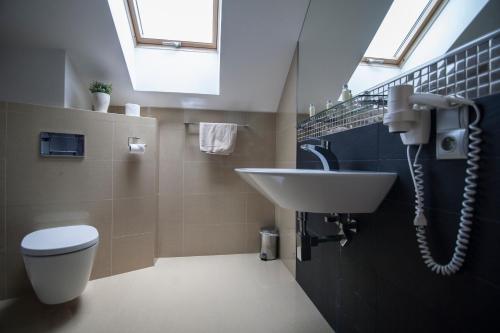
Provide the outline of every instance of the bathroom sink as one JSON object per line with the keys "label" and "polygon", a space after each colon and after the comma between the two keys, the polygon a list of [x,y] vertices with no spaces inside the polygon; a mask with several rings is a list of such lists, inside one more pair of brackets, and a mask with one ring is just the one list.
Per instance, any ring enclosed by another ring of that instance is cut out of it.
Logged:
{"label": "bathroom sink", "polygon": [[266,197],[278,206],[299,211],[321,213],[370,213],[375,211],[390,189],[397,177],[397,173],[362,171],[332,171],[297,169],[251,168],[239,168],[234,170],[246,181]]}

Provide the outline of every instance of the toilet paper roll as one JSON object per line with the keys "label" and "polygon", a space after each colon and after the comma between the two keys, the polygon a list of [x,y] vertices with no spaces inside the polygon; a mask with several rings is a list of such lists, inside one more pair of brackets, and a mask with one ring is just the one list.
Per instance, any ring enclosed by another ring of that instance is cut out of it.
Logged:
{"label": "toilet paper roll", "polygon": [[127,103],[125,105],[125,114],[128,116],[133,116],[140,117],[140,105],[137,104]]}
{"label": "toilet paper roll", "polygon": [[138,143],[134,144],[130,143],[132,144],[129,144],[129,153],[132,154],[145,154],[146,144]]}

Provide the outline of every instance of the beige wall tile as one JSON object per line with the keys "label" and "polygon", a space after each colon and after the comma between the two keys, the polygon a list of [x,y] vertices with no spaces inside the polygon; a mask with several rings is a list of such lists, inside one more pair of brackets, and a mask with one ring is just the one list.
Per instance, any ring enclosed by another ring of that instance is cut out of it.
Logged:
{"label": "beige wall tile", "polygon": [[95,259],[91,279],[109,275],[111,271],[111,218],[112,203],[110,199],[101,201],[73,203],[64,204],[30,205],[8,206],[7,212],[7,295],[12,297],[31,289],[26,275],[20,251],[20,244],[23,237],[30,232],[40,229],[61,226],[81,224],[92,225],[98,229],[99,235],[99,247]]}
{"label": "beige wall tile", "polygon": [[224,174],[221,164],[216,162],[184,162],[184,178],[183,182],[184,194],[197,194],[220,193],[224,191],[224,182],[225,184]]}
{"label": "beige wall tile", "polygon": [[218,196],[213,194],[189,194],[184,196],[183,202],[184,220],[184,224],[215,224],[219,223],[219,214],[220,204],[217,200]]}
{"label": "beige wall tile", "polygon": [[[283,168],[296,168],[296,130],[297,114],[296,95],[297,73],[297,53],[295,53],[287,78],[278,109],[276,128],[276,167]],[[280,258],[291,273],[295,276],[295,251],[295,211],[283,209],[277,206],[275,208],[275,216],[276,224],[280,232]]]}
{"label": "beige wall tile", "polygon": [[173,130],[176,131],[185,131],[184,118],[184,110],[180,109],[160,108],[150,107],[148,108],[141,108],[141,115],[151,117],[155,117],[158,121],[159,131],[161,132]]}
{"label": "beige wall tile", "polygon": [[262,131],[251,128],[248,129],[240,130],[238,134],[234,153],[227,157],[227,161],[262,161],[273,160],[275,157],[275,131]]}
{"label": "beige wall tile", "polygon": [[226,194],[221,196],[220,197],[220,207],[219,211],[220,217],[220,223],[225,224],[239,224],[246,223],[246,194]]}
{"label": "beige wall tile", "polygon": [[262,227],[261,225],[253,223],[249,223],[248,225],[247,223],[247,252],[260,252],[260,230]]}
{"label": "beige wall tile", "polygon": [[247,252],[247,229],[245,224],[232,224],[230,225],[220,225],[216,226],[215,231],[213,235],[215,244],[215,249],[217,254],[224,254],[243,253]]}
{"label": "beige wall tile", "polygon": [[297,116],[295,112],[278,112],[276,115],[276,132],[279,133],[285,130],[291,128],[295,128],[296,130],[297,120]]}
{"label": "beige wall tile", "polygon": [[183,240],[184,238],[183,249],[183,255],[187,256],[204,255],[208,255],[217,254],[214,242],[214,235],[217,229],[215,225],[195,224],[185,224],[184,227],[184,233]]}
{"label": "beige wall tile", "polygon": [[164,221],[171,220],[182,221],[183,217],[183,199],[182,192],[172,193],[160,194],[158,198],[158,208],[159,212],[158,217],[159,222]]}
{"label": "beige wall tile", "polygon": [[174,220],[170,221],[166,220],[160,221],[159,230],[159,253],[160,257],[171,257],[182,256],[183,252],[183,227],[181,219],[176,221]]}
{"label": "beige wall tile", "polygon": [[154,234],[158,211],[157,206],[157,196],[149,196],[147,197],[127,198],[117,199],[113,200],[113,236],[116,237],[128,235],[139,234],[148,232]]}
{"label": "beige wall tile", "polygon": [[[113,254],[118,258],[115,265],[121,269],[125,266],[119,260],[126,261],[127,253],[115,252],[125,248],[129,253],[135,250],[138,254],[129,266],[134,268],[138,266],[147,246],[154,249],[157,229],[158,155],[158,141],[157,120],[152,118],[134,118],[116,114],[106,114],[77,110],[31,105],[8,103],[7,114],[0,112],[0,138],[6,133],[8,140],[0,139],[0,153],[6,152],[6,163],[0,163],[0,175],[5,172],[8,176],[6,187],[7,196],[6,231],[4,236],[1,219],[3,203],[0,177],[0,240],[8,239],[5,245],[6,257],[7,295],[14,296],[24,290],[30,290],[19,249],[19,243],[24,235],[34,230],[49,227],[82,223],[95,225],[99,229],[100,241],[91,279],[111,275],[113,195],[115,195],[115,236],[133,233],[142,234],[135,243],[129,238],[118,241]],[[39,131],[81,133],[86,135],[86,155],[85,159],[39,158]],[[146,154],[132,157],[127,153],[128,136],[138,136],[149,145]],[[172,112],[167,120],[172,120],[172,114],[181,114],[177,121],[179,133],[183,133],[183,112]],[[125,198],[147,196],[136,202]],[[6,149],[2,150],[1,145],[7,140]],[[154,254],[148,254],[148,259],[152,258]],[[128,246],[122,246],[129,239]],[[113,158],[120,161],[112,163]],[[4,131],[6,122],[9,127]]]}
{"label": "beige wall tile", "polygon": [[112,194],[112,161],[60,158],[38,158],[34,159],[12,158],[7,161],[7,204],[32,204],[79,201],[89,201],[110,199]]}
{"label": "beige wall tile", "polygon": [[295,267],[296,259],[295,261],[296,251],[296,234],[295,211],[293,210],[276,207],[275,216],[276,214],[276,223],[280,233],[280,257],[283,262],[288,269],[295,275]]}
{"label": "beige wall tile", "polygon": [[270,132],[275,133],[275,127],[276,115],[277,114],[273,113],[250,112],[252,113],[248,113],[248,124],[251,129],[255,129],[257,131],[266,132]]}
{"label": "beige wall tile", "polygon": [[113,192],[114,198],[121,198],[147,196],[155,195],[156,193],[155,179],[156,173],[156,162],[152,161],[138,161],[134,162],[124,161],[113,161],[113,174],[114,178],[113,187]]}
{"label": "beige wall tile", "polygon": [[111,119],[98,119],[101,117],[92,117],[95,113],[80,111],[63,110],[65,111],[23,112],[15,112],[9,111],[7,114],[7,154],[8,158],[15,158],[21,156],[34,159],[39,156],[39,136],[40,132],[53,132],[85,134],[85,159],[111,160],[113,125]]}
{"label": "beige wall tile", "polygon": [[123,114],[125,113],[124,106],[110,105],[108,108],[108,112],[110,113]]}
{"label": "beige wall tile", "polygon": [[158,172],[159,176],[159,193],[161,194],[178,193],[182,194],[183,174],[183,164],[182,160],[174,161],[168,161],[160,160],[159,163],[159,168]]}
{"label": "beige wall tile", "polygon": [[276,134],[276,161],[296,161],[296,129],[293,127],[289,127],[283,131]]}
{"label": "beige wall tile", "polygon": [[[113,160],[130,161],[155,161],[157,157],[157,126],[151,126],[139,125],[132,120],[136,119],[129,117],[131,121],[117,122],[115,125],[115,132],[113,142]],[[130,154],[128,146],[128,137],[136,137],[140,138],[137,142],[147,144],[145,154]]]}
{"label": "beige wall tile", "polygon": [[159,133],[159,160],[173,162],[182,161],[184,157],[185,137],[187,132],[184,127],[180,130],[176,130],[168,128],[161,126]]}
{"label": "beige wall tile", "polygon": [[295,160],[293,161],[277,161],[276,164],[276,168],[292,168],[292,169],[296,168],[296,162]]}
{"label": "beige wall tile", "polygon": [[139,126],[157,126],[158,122],[158,121],[155,117],[143,116],[139,117],[123,115],[124,114],[108,114],[115,123],[124,123],[133,124]]}
{"label": "beige wall tile", "polygon": [[228,253],[243,253],[247,251],[247,239],[246,224],[221,225],[187,224],[184,227],[184,255],[188,256],[199,255],[230,254]]}
{"label": "beige wall tile", "polygon": [[[184,112],[184,120],[187,122],[225,122],[225,113],[227,113],[223,111],[209,110],[187,109]],[[197,126],[192,126],[195,127]]]}
{"label": "beige wall tile", "polygon": [[261,226],[274,226],[275,212],[275,207],[271,202],[261,195],[256,193],[248,193],[247,196],[247,223],[253,224],[257,224]]}
{"label": "beige wall tile", "polygon": [[194,194],[184,196],[184,224],[243,224],[246,220],[245,212],[246,212],[246,194]]}
{"label": "beige wall tile", "polygon": [[296,211],[291,209],[284,209],[286,208],[277,207],[275,210],[275,217],[277,226],[282,229],[290,229],[295,230],[296,226],[295,219]]}
{"label": "beige wall tile", "polygon": [[154,253],[154,244],[155,242],[153,233],[148,233],[144,234],[127,236],[113,239],[112,248],[112,274],[118,274],[142,268],[148,267],[153,265]]}
{"label": "beige wall tile", "polygon": [[296,266],[296,237],[295,230],[289,229],[280,230],[280,247],[279,251],[281,259],[290,272],[295,276]]}

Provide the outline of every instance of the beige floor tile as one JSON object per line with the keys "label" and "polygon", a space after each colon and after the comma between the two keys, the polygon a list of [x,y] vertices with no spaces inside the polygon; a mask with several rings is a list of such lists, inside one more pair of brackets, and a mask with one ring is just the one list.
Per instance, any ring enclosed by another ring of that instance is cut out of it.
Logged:
{"label": "beige floor tile", "polygon": [[0,332],[49,332],[62,331],[70,333],[103,332],[115,333],[130,332],[160,333],[169,332],[196,333],[248,333],[263,332],[286,333],[328,333],[333,331],[280,260],[264,262],[255,254],[173,258],[159,259],[154,267],[139,270],[90,282],[85,292],[77,301],[58,306],[45,307],[31,297],[0,301]]}

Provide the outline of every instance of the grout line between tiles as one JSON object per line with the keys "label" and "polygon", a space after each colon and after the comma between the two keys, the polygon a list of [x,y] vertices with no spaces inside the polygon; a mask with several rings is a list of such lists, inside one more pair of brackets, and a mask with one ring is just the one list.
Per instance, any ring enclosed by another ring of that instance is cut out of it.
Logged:
{"label": "grout line between tiles", "polygon": [[110,264],[109,271],[112,276],[113,273],[113,249],[114,227],[114,211],[115,207],[114,188],[114,184],[115,181],[114,176],[114,147],[115,137],[116,133],[115,128],[116,123],[114,121],[112,124],[112,140],[113,144],[111,152],[112,165],[111,168],[111,196],[112,200],[111,205],[111,215],[110,248]]}

